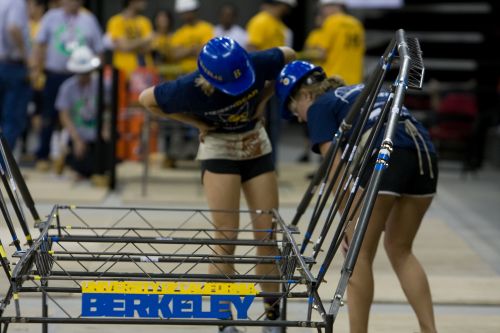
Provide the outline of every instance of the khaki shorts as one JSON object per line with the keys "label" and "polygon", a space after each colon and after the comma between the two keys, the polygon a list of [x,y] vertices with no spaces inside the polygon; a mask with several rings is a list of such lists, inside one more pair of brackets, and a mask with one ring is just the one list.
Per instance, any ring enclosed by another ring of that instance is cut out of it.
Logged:
{"label": "khaki shorts", "polygon": [[256,127],[252,130],[242,133],[209,133],[204,137],[204,142],[200,143],[197,158],[199,160],[221,159],[230,160],[245,160],[254,159],[269,154],[272,150],[270,141],[266,132],[261,123],[257,123]]}

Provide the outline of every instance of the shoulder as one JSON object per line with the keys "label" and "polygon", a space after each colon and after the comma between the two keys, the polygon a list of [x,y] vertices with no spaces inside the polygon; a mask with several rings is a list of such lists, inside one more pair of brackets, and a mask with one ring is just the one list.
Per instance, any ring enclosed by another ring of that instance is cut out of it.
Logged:
{"label": "shoulder", "polygon": [[111,16],[108,22],[119,22],[124,21],[124,16],[120,13],[118,14],[114,14],[116,15]]}
{"label": "shoulder", "polygon": [[185,108],[182,106],[189,103],[191,98],[200,90],[195,86],[195,81],[199,74],[197,71],[183,76],[173,81],[168,81],[158,85],[154,89],[154,94],[158,105],[164,109],[168,109],[171,113],[174,110]]}
{"label": "shoulder", "polygon": [[340,87],[334,90],[333,94],[338,101],[342,103],[347,104],[353,103],[356,98],[361,92],[364,88],[364,84],[359,84],[357,85],[353,85]]}
{"label": "shoulder", "polygon": [[62,19],[63,15],[62,9],[57,8],[55,9],[51,9],[47,11],[44,15],[42,19],[42,24],[45,22],[49,23],[50,22],[53,20],[57,20]]}
{"label": "shoulder", "polygon": [[283,52],[278,48],[273,48],[261,51],[253,52],[249,54],[251,62],[256,66],[264,65],[268,65],[274,62],[280,67],[284,66],[284,56]]}
{"label": "shoulder", "polygon": [[124,17],[120,14],[117,14],[113,16],[108,20],[108,25],[118,24],[123,22],[124,21]]}
{"label": "shoulder", "polygon": [[58,93],[58,95],[61,99],[61,97],[68,98],[73,95],[74,91],[78,91],[78,86],[77,88],[78,83],[78,79],[77,75],[73,75],[62,83]]}
{"label": "shoulder", "polygon": [[93,22],[97,22],[97,19],[95,15],[90,11],[86,9],[80,9],[80,10],[78,13],[78,17],[83,19],[88,20]]}
{"label": "shoulder", "polygon": [[270,21],[269,16],[266,12],[259,12],[251,18],[248,22],[248,26],[255,26],[267,23]]}

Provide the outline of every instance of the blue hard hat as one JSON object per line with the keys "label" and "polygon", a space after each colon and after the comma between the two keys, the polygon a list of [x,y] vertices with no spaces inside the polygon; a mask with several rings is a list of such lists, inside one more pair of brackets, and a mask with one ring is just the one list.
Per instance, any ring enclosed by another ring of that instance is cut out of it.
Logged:
{"label": "blue hard hat", "polygon": [[249,89],[255,81],[255,73],[248,54],[237,42],[227,37],[217,37],[210,40],[202,49],[198,58],[198,69],[202,76],[211,84],[218,89],[230,95],[238,95]]}
{"label": "blue hard hat", "polygon": [[276,93],[280,101],[280,112],[283,119],[291,119],[293,117],[288,108],[288,101],[290,96],[303,80],[304,79],[314,72],[324,73],[322,68],[305,61],[293,61],[285,66],[280,73],[276,82]]}

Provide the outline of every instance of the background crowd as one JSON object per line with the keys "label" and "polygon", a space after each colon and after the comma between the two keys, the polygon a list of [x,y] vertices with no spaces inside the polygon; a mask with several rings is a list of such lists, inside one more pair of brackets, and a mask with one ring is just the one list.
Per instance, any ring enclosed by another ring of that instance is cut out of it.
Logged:
{"label": "background crowd", "polygon": [[[75,50],[85,46],[105,64],[110,64],[121,71],[129,86],[140,84],[148,74],[154,73],[155,80],[171,80],[196,69],[196,58],[202,46],[214,36],[229,36],[249,51],[261,50],[283,45],[294,46],[300,58],[323,66],[328,76],[340,76],[349,84],[361,83],[364,77],[365,33],[362,22],[350,13],[344,0],[319,0],[315,10],[315,19],[304,27],[303,43],[294,42],[294,34],[289,27],[290,16],[297,4],[297,0],[264,0],[256,14],[240,13],[237,1],[223,2],[213,9],[218,22],[209,22],[200,15],[200,0],[165,0],[164,9],[158,9],[158,3],[145,0],[122,0],[119,12],[100,24],[94,14],[84,6],[84,0],[0,0],[0,96],[1,126],[4,136],[21,161],[32,161],[39,170],[61,172],[72,153],[77,152],[75,161],[88,159],[96,153],[94,148],[97,138],[106,137],[109,133],[97,133],[96,116],[100,107],[97,97],[99,86],[91,79],[72,86],[74,98],[62,111],[57,101],[64,98],[61,86],[77,72],[68,69],[68,61]],[[159,145],[165,154],[164,167],[174,167],[179,159],[193,159],[197,146],[197,130],[170,121],[163,132],[164,139]],[[276,99],[271,99],[268,106],[266,126],[273,146],[274,161],[277,162],[281,123],[278,113]],[[96,170],[77,172],[77,178],[89,178]],[[137,106],[137,97],[132,94],[126,100],[127,106]],[[309,147],[304,135],[304,154],[301,159],[307,162]],[[155,8],[154,16],[149,17],[144,13],[151,13],[150,6]],[[239,16],[250,17],[243,25]],[[120,158],[131,157],[126,154]]]}

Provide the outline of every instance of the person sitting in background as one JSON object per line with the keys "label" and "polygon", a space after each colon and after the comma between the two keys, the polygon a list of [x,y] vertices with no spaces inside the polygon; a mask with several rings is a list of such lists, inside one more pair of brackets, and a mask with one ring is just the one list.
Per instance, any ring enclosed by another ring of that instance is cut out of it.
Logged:
{"label": "person sitting in background", "polygon": [[104,185],[105,181],[103,176],[96,175],[96,162],[100,157],[96,156],[96,152],[98,136],[97,129],[97,116],[98,76],[95,70],[100,67],[101,61],[86,45],[74,50],[68,62],[67,67],[70,72],[76,74],[68,79],[62,84],[56,99],[56,107],[58,110],[61,123],[64,129],[68,131],[70,139],[69,151],[66,160],[69,167],[75,171],[77,175],[77,179],[89,179],[92,175],[92,180],[98,185]]}
{"label": "person sitting in background", "polygon": [[238,12],[237,8],[234,4],[230,3],[226,3],[221,6],[219,10],[219,24],[215,26],[215,36],[218,37],[226,36],[234,40],[244,48],[246,49],[248,40],[247,33],[242,27],[236,24],[238,16]]}
{"label": "person sitting in background", "polygon": [[78,47],[84,45],[88,46],[95,54],[100,55],[104,50],[102,42],[102,32],[98,22],[94,15],[82,7],[82,0],[61,0],[61,6],[50,10],[43,16],[39,31],[33,49],[31,64],[31,76],[32,82],[36,82],[45,71],[46,80],[43,95],[42,126],[40,137],[40,145],[37,151],[37,169],[46,171],[50,168],[49,157],[52,134],[58,123],[58,113],[55,107],[55,102],[59,88],[63,82],[72,75],[67,69],[67,62],[73,50]]}
{"label": "person sitting in background", "polygon": [[128,78],[138,67],[153,67],[153,61],[151,53],[151,48],[154,36],[151,22],[147,17],[140,15],[147,7],[147,0],[123,0],[123,9],[121,13],[111,17],[107,24],[106,35],[111,41],[113,48],[113,65],[118,69],[124,72]]}

